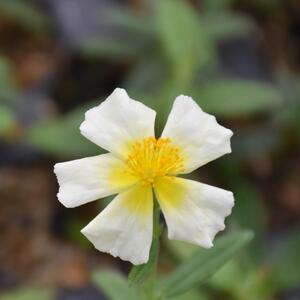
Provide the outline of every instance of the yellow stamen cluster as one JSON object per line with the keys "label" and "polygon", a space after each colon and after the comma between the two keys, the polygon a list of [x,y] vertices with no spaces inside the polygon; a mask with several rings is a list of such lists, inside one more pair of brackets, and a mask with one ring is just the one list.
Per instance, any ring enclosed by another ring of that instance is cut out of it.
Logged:
{"label": "yellow stamen cluster", "polygon": [[170,139],[166,138],[161,138],[157,139],[153,137],[149,137],[141,141],[136,142],[131,145],[130,152],[126,162],[128,166],[131,173],[136,176],[140,177],[143,184],[148,185],[154,185],[156,177],[167,176],[174,176],[183,171],[184,171],[183,163],[183,159],[181,154],[180,149],[172,144]]}

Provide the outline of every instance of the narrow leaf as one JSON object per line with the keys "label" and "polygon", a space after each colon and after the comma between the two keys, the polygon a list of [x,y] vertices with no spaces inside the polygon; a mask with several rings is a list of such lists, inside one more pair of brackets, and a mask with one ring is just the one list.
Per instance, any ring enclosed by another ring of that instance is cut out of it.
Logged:
{"label": "narrow leaf", "polygon": [[244,15],[236,13],[233,13],[229,11],[220,11],[216,12],[207,12],[202,14],[200,19],[200,23],[203,28],[205,28],[205,31],[209,36],[217,41],[222,41],[230,39],[234,39],[244,37],[248,35],[254,28],[254,22],[248,17]]}
{"label": "narrow leaf", "polygon": [[18,94],[18,91],[16,86],[14,82],[14,78],[12,69],[12,65],[10,61],[5,57],[0,55],[0,102],[2,103],[6,103],[15,102],[17,98]]}
{"label": "narrow leaf", "polygon": [[79,126],[84,119],[84,114],[87,109],[86,104],[80,108],[76,109],[62,117],[36,123],[35,125],[28,129],[26,136],[27,140],[31,143],[31,145],[47,154],[54,155],[61,157],[69,157],[84,156],[100,154],[101,149],[90,142],[80,134]]}
{"label": "narrow leaf", "polygon": [[54,298],[53,291],[47,289],[43,289],[34,287],[29,287],[25,288],[21,288],[13,291],[5,293],[0,295],[1,300],[42,300],[40,299],[47,300],[53,300]]}
{"label": "narrow leaf", "polygon": [[221,79],[217,81],[212,82],[198,90],[192,90],[190,93],[204,110],[223,117],[238,117],[248,115],[252,115],[256,113],[260,113],[271,110],[275,108],[278,108],[282,101],[282,96],[278,88],[272,84],[257,81],[234,79]]}
{"label": "narrow leaf", "polygon": [[175,0],[163,0],[165,1],[155,0],[156,5],[155,10],[156,14],[157,34],[166,58],[170,64],[172,71],[172,76],[176,77],[181,84],[189,82],[195,75],[199,65],[207,63],[210,59],[213,52],[210,48],[210,43],[206,38],[205,33],[200,26],[197,14],[195,12],[186,2]]}
{"label": "narrow leaf", "polygon": [[139,300],[138,294],[137,290],[133,287],[129,287],[128,283],[125,277],[120,274],[116,272],[110,271],[100,271],[93,274],[93,280],[98,287],[107,295],[110,300]]}
{"label": "narrow leaf", "polygon": [[0,106],[0,137],[7,134],[12,127],[14,126],[15,122],[15,118],[12,112],[8,107],[1,105]]}
{"label": "narrow leaf", "polygon": [[168,297],[171,297],[179,295],[187,291],[197,284],[203,283],[205,281],[211,276],[239,250],[248,242],[252,239],[253,235],[251,232],[243,232],[229,235],[219,238],[215,243],[215,245],[212,249],[208,250],[201,249],[190,258],[184,262],[168,277],[162,282],[161,287],[162,294]]}

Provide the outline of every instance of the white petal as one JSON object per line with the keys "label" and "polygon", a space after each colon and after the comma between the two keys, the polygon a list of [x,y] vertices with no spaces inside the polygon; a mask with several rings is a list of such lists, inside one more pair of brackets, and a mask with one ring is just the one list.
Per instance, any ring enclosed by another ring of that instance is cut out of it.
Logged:
{"label": "white petal", "polygon": [[186,96],[178,96],[175,101],[162,134],[162,137],[170,138],[172,142],[179,146],[185,159],[185,171],[182,173],[188,173],[213,160],[227,153],[231,153],[230,140],[232,135],[232,131],[218,124],[214,116],[208,114],[202,111],[195,101],[191,98]]}
{"label": "white petal", "polygon": [[81,231],[94,245],[100,251],[109,253],[115,257],[117,256],[136,265],[145,263],[148,261],[152,238],[152,233],[153,219],[152,221],[153,210],[152,191],[150,187],[136,185],[136,186],[120,194],[93,220]]}
{"label": "white petal", "polygon": [[57,177],[58,182],[60,186],[57,196],[60,202],[67,207],[75,207],[100,198],[115,194],[127,188],[135,183],[137,179],[128,173],[126,171],[126,167],[124,163],[110,154],[105,154],[56,164],[54,170]]}
{"label": "white petal", "polygon": [[225,217],[229,215],[234,204],[234,200],[232,192],[194,181],[180,178],[175,178],[165,177],[160,179],[156,182],[155,189],[156,194],[164,215],[168,228],[168,234],[169,238],[188,242],[199,245],[203,247],[208,248],[213,246],[212,242],[217,232],[221,231],[225,228],[224,221]]}
{"label": "white petal", "polygon": [[141,103],[131,99],[129,97],[124,89],[117,88],[107,99],[98,106],[87,111],[85,115],[85,121],[81,124],[80,128],[82,135],[101,147],[118,155],[126,156],[126,147],[133,141],[147,137],[154,136],[154,125],[156,112]]}

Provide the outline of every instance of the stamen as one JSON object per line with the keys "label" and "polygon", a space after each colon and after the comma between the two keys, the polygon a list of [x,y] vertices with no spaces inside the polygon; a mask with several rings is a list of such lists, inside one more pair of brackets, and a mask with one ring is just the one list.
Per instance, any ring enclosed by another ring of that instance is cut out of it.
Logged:
{"label": "stamen", "polygon": [[167,176],[174,176],[179,173],[184,171],[183,159],[179,148],[172,144],[170,139],[166,138],[161,138],[157,139],[153,137],[149,137],[141,141],[136,142],[131,145],[130,154],[129,154],[126,162],[128,166],[131,173],[141,178],[142,183],[145,185],[154,185],[156,177]]}

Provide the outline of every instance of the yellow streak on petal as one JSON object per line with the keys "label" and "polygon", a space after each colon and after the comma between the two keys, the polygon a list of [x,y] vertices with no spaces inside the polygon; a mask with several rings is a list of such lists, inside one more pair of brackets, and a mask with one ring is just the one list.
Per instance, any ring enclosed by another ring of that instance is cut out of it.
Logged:
{"label": "yellow streak on petal", "polygon": [[120,163],[112,165],[108,175],[108,178],[112,188],[115,189],[120,190],[124,188],[126,188],[134,184],[138,181],[138,178],[128,171],[128,168],[124,163],[120,162]]}
{"label": "yellow streak on petal", "polygon": [[137,215],[141,217],[141,219],[148,220],[145,217],[152,213],[153,207],[153,199],[152,190],[151,186],[146,186],[139,183],[127,191],[122,200],[122,205],[132,213],[132,214]]}
{"label": "yellow streak on petal", "polygon": [[181,206],[183,202],[188,189],[186,183],[185,185],[185,181],[180,178],[165,176],[166,177],[157,178],[155,182],[154,187],[155,193],[158,199],[159,203],[163,210],[165,210],[177,208]]}

